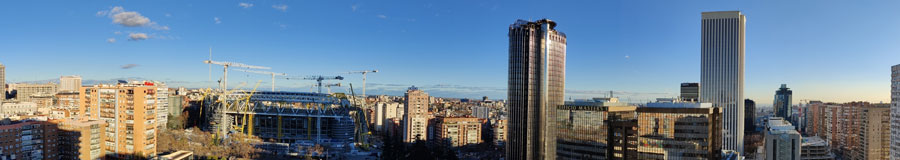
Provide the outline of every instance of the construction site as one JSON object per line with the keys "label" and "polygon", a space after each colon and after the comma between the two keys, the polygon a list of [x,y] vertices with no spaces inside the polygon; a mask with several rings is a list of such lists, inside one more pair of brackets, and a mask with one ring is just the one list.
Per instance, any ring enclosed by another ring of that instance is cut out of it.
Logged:
{"label": "construction site", "polygon": [[[250,69],[270,69],[266,67],[254,66],[238,63],[207,60],[203,63],[220,65],[224,67],[224,75],[219,82],[220,89],[205,89],[200,114],[203,121],[200,125],[201,129],[215,134],[221,138],[228,138],[228,134],[243,134],[255,136],[263,140],[256,147],[272,154],[293,156],[308,155],[327,157],[333,157],[341,154],[356,153],[361,149],[366,150],[368,131],[366,114],[361,110],[361,106],[350,85],[350,95],[322,93],[322,87],[327,88],[333,86],[340,86],[340,83],[334,84],[322,84],[327,80],[344,80],[339,76],[318,76],[290,77],[283,73],[251,70],[237,70],[244,72],[271,75],[272,83],[272,91],[257,91],[258,84],[251,90],[234,89],[229,90],[227,86],[228,67],[236,67]],[[318,92],[295,92],[275,91],[275,78],[293,80],[313,80],[317,82]],[[309,148],[319,148],[319,151],[313,151]]]}

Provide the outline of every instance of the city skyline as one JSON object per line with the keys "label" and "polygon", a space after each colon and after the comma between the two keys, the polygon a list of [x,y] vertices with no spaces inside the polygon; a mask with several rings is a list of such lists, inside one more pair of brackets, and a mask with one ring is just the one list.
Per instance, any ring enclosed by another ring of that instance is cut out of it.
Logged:
{"label": "city skyline", "polygon": [[[301,2],[281,1],[187,2],[170,1],[161,3],[147,2],[82,3],[78,4],[13,2],[0,10],[0,23],[9,29],[0,31],[6,38],[0,40],[0,63],[6,66],[6,81],[15,82],[55,79],[65,75],[81,75],[85,81],[134,77],[168,82],[170,87],[210,87],[205,71],[209,47],[213,50],[213,59],[273,67],[272,71],[297,75],[333,75],[352,70],[379,69],[379,73],[369,74],[369,94],[401,95],[407,86],[416,85],[435,96],[477,98],[485,95],[495,99],[506,99],[505,79],[507,54],[506,26],[518,19],[550,18],[562,24],[559,28],[572,36],[568,49],[567,85],[566,99],[605,96],[609,90],[619,91],[615,94],[632,103],[677,96],[680,82],[700,82],[700,34],[699,12],[737,9],[748,16],[745,97],[758,102],[772,102],[772,89],[787,83],[795,92],[795,104],[807,99],[831,102],[863,101],[890,102],[888,67],[897,63],[890,60],[900,59],[900,50],[896,46],[899,23],[861,16],[869,14],[888,15],[897,12],[884,5],[859,3],[806,5],[813,2],[781,2],[691,3],[661,2],[645,5],[628,2],[595,2],[591,5],[576,5],[565,2],[550,4],[547,10],[523,9],[538,7],[530,3],[450,2],[390,3],[340,2],[312,5]],[[121,6],[120,12],[135,12],[148,19],[141,27],[128,27],[132,22],[118,22],[109,14]],[[231,71],[229,87],[245,81],[250,86],[258,80],[267,87],[267,76]],[[277,87],[305,91],[312,82],[281,80]],[[361,83],[360,75],[347,75],[345,82]],[[221,67],[212,66],[212,80],[221,76]],[[471,34],[458,34],[459,27]],[[842,12],[828,12],[840,7]],[[28,21],[32,19],[49,19],[45,21]]]}

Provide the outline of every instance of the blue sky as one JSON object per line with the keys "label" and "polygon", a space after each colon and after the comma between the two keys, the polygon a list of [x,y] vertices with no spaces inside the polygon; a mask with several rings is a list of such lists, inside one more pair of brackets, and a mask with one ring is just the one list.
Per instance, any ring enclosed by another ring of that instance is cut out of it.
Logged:
{"label": "blue sky", "polygon": [[[763,105],[770,105],[775,90],[784,82],[794,90],[794,103],[807,99],[841,102],[852,101],[889,101],[889,66],[900,63],[900,21],[892,16],[900,14],[898,1],[561,1],[426,1],[66,1],[52,2],[10,1],[0,7],[0,62],[7,66],[7,82],[16,82],[55,79],[62,75],[81,75],[86,79],[104,80],[131,77],[168,81],[171,86],[205,87],[214,85],[208,81],[208,66],[200,62],[207,59],[209,47],[213,47],[213,59],[272,67],[272,71],[298,75],[331,75],[354,70],[377,69],[382,72],[369,75],[368,94],[398,94],[409,85],[416,85],[436,96],[505,98],[508,56],[507,27],[517,19],[551,18],[559,23],[557,28],[568,35],[567,97],[582,98],[605,95],[611,89],[624,100],[638,102],[657,97],[677,96],[679,82],[699,82],[700,13],[704,11],[741,10],[747,17],[745,95]],[[251,86],[261,79],[260,89],[270,86],[270,77],[233,71],[229,75],[230,87],[247,82]],[[276,84],[285,90],[308,90],[311,82],[279,80]],[[361,75],[347,75],[345,82],[361,86]],[[221,67],[213,66],[213,81],[221,77]],[[132,69],[122,69],[127,64],[137,64]]]}

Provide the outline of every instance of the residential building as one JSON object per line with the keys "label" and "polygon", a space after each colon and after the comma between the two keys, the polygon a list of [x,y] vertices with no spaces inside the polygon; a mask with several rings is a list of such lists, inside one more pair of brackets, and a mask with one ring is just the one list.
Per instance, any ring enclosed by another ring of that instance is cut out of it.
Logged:
{"label": "residential building", "polygon": [[[619,159],[632,158],[636,157],[636,146],[624,146],[632,143],[623,143],[626,142],[636,142],[636,131],[631,130],[635,127],[625,127],[634,124],[636,107],[628,105],[624,103],[618,102],[616,98],[608,98],[604,99],[598,98],[599,102],[591,100],[581,100],[570,102],[566,102],[567,105],[557,106],[557,121],[556,130],[557,134],[556,147],[556,159]],[[609,135],[611,131],[623,133],[631,133],[631,136],[627,135]],[[616,141],[621,143],[612,144],[610,138],[621,140],[627,140],[631,137],[632,141]],[[616,128],[611,126],[616,124]],[[615,157],[613,153],[618,153]]]}
{"label": "residential building", "polygon": [[35,114],[38,110],[38,108],[36,104],[32,102],[6,102],[1,104],[0,105],[0,114],[9,116],[16,115],[31,115]]}
{"label": "residential building", "polygon": [[700,83],[681,83],[680,92],[680,99],[683,101],[695,102],[699,101],[700,93]]}
{"label": "residential building", "polygon": [[733,150],[743,154],[744,110],[744,72],[745,40],[745,17],[740,11],[723,11],[719,12],[702,12],[701,35],[701,82],[700,102],[711,103],[715,107],[723,108],[722,126],[724,130],[723,136],[723,150]]}
{"label": "residential building", "polygon": [[169,89],[165,83],[159,82],[152,82],[146,83],[144,84],[148,84],[151,86],[156,86],[157,90],[156,94],[157,94],[156,98],[157,112],[156,111],[157,117],[157,127],[161,130],[165,130],[167,129],[166,125],[168,124],[169,106]]}
{"label": "residential building", "polygon": [[721,159],[723,148],[721,140],[722,130],[722,108],[716,107],[709,103],[665,102],[659,102],[655,103],[649,103],[642,107],[636,108],[637,120],[637,144],[638,157],[635,159],[653,160],[676,159]]}
{"label": "residential building", "polygon": [[773,108],[775,112],[775,116],[784,118],[786,120],[791,120],[792,118],[792,90],[786,87],[786,84],[781,84],[781,87],[777,90],[776,91],[774,98]]}
{"label": "residential building", "polygon": [[509,39],[508,114],[508,136],[506,148],[507,159],[555,159],[556,139],[554,128],[555,122],[556,107],[564,104],[566,42],[566,35],[555,29],[557,23],[547,18],[535,21],[518,20],[510,26],[508,35]]}
{"label": "residential building", "polygon": [[81,88],[80,93],[81,97],[79,101],[79,114],[92,120],[100,120],[105,122],[108,126],[104,132],[107,137],[104,150],[109,156],[121,156],[117,158],[129,158],[128,156],[135,155],[148,156],[156,154],[157,149],[156,144],[158,111],[157,110],[157,87],[150,83],[121,83],[113,85],[97,85]]}
{"label": "residential building", "polygon": [[430,104],[428,100],[430,95],[414,86],[412,86],[407,91],[405,95],[405,114],[403,118],[403,141],[409,143],[415,142],[417,140],[427,140],[427,132],[429,116],[428,112]]}
{"label": "residential building", "polygon": [[819,137],[815,136],[810,137],[803,137],[802,139],[801,152],[800,156],[801,160],[833,160],[837,157],[831,152],[827,142]]}
{"label": "residential building", "polygon": [[859,128],[858,133],[848,137],[858,139],[856,145],[858,146],[851,147],[853,150],[848,159],[857,159],[861,160],[872,159],[890,159],[890,115],[890,106],[879,104],[869,105],[860,108],[859,116],[857,116],[858,125],[854,126]]}
{"label": "residential building", "polygon": [[478,118],[486,119],[490,119],[492,117],[490,117],[492,109],[488,107],[482,106],[474,106],[472,110],[472,115],[473,115]]}
{"label": "residential building", "polygon": [[16,95],[16,99],[23,102],[31,102],[32,97],[41,96],[52,96],[57,94],[57,85],[52,83],[47,83],[43,84],[17,84],[16,87],[17,94]]}
{"label": "residential building", "polygon": [[[891,143],[891,154],[892,160],[900,160],[900,64],[891,67]],[[0,80],[2,80],[1,76]]]}
{"label": "residential building", "polygon": [[58,124],[59,132],[58,131],[59,140],[58,151],[60,155],[60,159],[96,159],[103,158],[104,154],[103,148],[105,148],[106,135],[104,132],[106,129],[106,123],[98,120],[79,120],[63,119],[61,120],[53,120],[50,122]]}
{"label": "residential building", "polygon": [[432,141],[436,142],[436,144],[448,147],[460,147],[462,146],[480,144],[482,141],[482,124],[480,118],[468,117],[438,117],[431,120],[431,126],[433,129]]}
{"label": "residential building", "polygon": [[[78,112],[78,108],[80,96],[79,92],[60,92],[55,95],[55,97],[54,104],[52,105],[54,109],[66,110],[70,113],[77,113]],[[78,115],[76,114],[75,115],[71,115],[77,117]]]}
{"label": "residential building", "polygon": [[7,121],[0,123],[0,159],[10,160],[11,159],[59,159],[57,149],[58,143],[57,134],[58,130],[56,125],[45,121]]}
{"label": "residential building", "polygon": [[756,117],[756,106],[754,101],[749,99],[745,99],[744,103],[745,109],[745,114],[744,123],[745,129],[744,133],[751,133],[756,131],[755,119]]}
{"label": "residential building", "polygon": [[80,76],[76,75],[73,75],[69,76],[62,76],[60,77],[59,92],[78,92],[78,91],[82,86],[82,79]]}
{"label": "residential building", "polygon": [[507,120],[503,119],[499,119],[495,120],[490,120],[494,122],[491,123],[494,139],[494,143],[500,145],[504,145],[506,141],[507,136],[506,131],[507,133],[507,127],[506,129],[507,124]]}
{"label": "residential building", "polygon": [[770,117],[767,121],[766,125],[765,142],[765,146],[766,160],[801,160],[801,141],[802,137],[791,123],[780,117]]}

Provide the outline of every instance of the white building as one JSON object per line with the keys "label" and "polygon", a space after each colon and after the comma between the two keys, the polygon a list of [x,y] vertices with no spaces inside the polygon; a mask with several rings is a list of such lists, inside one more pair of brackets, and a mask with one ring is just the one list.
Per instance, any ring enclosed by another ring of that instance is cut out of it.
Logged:
{"label": "white building", "polygon": [[714,107],[723,107],[723,150],[732,150],[743,153],[744,114],[744,88],[745,26],[746,20],[744,15],[739,11],[724,11],[720,12],[702,12],[701,49],[701,81],[700,102],[707,103],[712,103]]}
{"label": "white building", "polygon": [[11,103],[9,102],[5,102],[7,103],[2,103],[2,105],[0,105],[0,114],[6,115],[8,116],[22,114],[27,115],[31,115],[35,114],[38,110],[36,103],[30,102],[15,102]]}
{"label": "white building", "polygon": [[491,108],[482,106],[474,106],[476,107],[472,107],[472,113],[475,117],[485,119],[489,119],[491,114]]}
{"label": "white building", "polygon": [[765,143],[765,148],[766,160],[800,160],[801,156],[802,138],[798,131],[796,131],[794,126],[789,122],[780,117],[771,117],[766,124]]}
{"label": "white building", "polygon": [[60,78],[59,89],[58,87],[59,92],[78,92],[78,91],[82,85],[82,79],[80,76],[76,75],[73,75],[69,76],[61,76]]}

